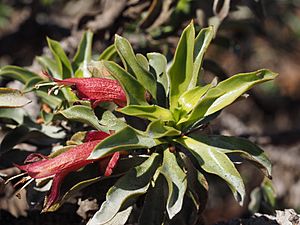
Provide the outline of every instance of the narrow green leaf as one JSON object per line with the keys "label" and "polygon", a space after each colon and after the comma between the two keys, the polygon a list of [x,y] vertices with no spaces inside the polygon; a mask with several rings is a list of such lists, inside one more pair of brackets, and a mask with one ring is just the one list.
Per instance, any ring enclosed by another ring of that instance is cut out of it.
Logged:
{"label": "narrow green leaf", "polygon": [[[46,56],[39,56],[37,57],[36,58],[36,59],[40,65],[42,65],[44,69],[48,71],[51,75],[56,76],[59,74],[61,74],[59,68],[58,64],[57,64],[56,60],[53,59]],[[61,78],[59,75],[58,78]]]}
{"label": "narrow green leaf", "polygon": [[210,89],[207,92],[194,108],[189,115],[181,118],[178,123],[178,127],[187,127],[196,122],[202,119],[219,111],[232,103],[239,97],[256,84],[268,81],[273,79],[278,75],[270,71],[262,69],[254,72],[238,74],[229,78],[224,81],[220,82],[217,86]]}
{"label": "narrow green leaf", "polygon": [[63,115],[65,117],[70,120],[73,120],[88,124],[99,130],[102,130],[102,126],[99,123],[98,119],[94,113],[94,111],[90,107],[82,105],[74,105],[76,106],[72,106],[62,111],[59,111],[59,113]]}
{"label": "narrow green leaf", "polygon": [[187,91],[182,95],[180,97],[178,100],[178,104],[180,109],[184,111],[186,114],[190,112],[197,104],[200,100],[203,95],[211,88],[211,84],[208,84],[208,85],[201,87],[203,86],[198,86],[194,88]]}
{"label": "narrow green leaf", "polygon": [[147,54],[147,59],[148,57],[150,67],[151,67],[155,70],[157,82],[159,82],[164,87],[166,95],[169,93],[169,83],[166,71],[167,67],[167,61],[164,55],[163,55],[159,53],[153,52]]}
{"label": "narrow green leaf", "polygon": [[2,108],[0,111],[0,118],[10,119],[13,120],[19,124],[22,124],[24,120],[24,117],[26,114],[24,110],[25,109],[19,108]]}
{"label": "narrow green leaf", "polygon": [[212,114],[220,110],[234,102],[235,100],[255,85],[261,83],[274,79],[277,75],[277,74],[265,69],[264,69],[253,72],[237,74],[219,83],[219,84],[215,87],[220,89],[226,93],[217,99],[209,108],[205,114],[205,116]]}
{"label": "narrow green leaf", "polygon": [[58,70],[59,74],[53,74],[54,77],[59,79],[63,79],[67,78],[72,77],[73,73],[72,67],[70,62],[64,51],[59,42],[56,41],[49,38],[47,38],[47,41],[49,48],[53,55],[58,67]]}
{"label": "narrow green leaf", "polygon": [[165,149],[167,150],[164,150],[163,159],[163,163],[161,167],[160,168],[160,172],[163,174],[167,181],[169,190],[168,192],[167,207],[167,211],[170,219],[172,219],[175,215],[181,211],[185,192],[187,188],[187,184],[186,175],[177,163],[175,154],[170,152],[169,149]]}
{"label": "narrow green leaf", "polygon": [[101,53],[101,54],[98,59],[99,60],[107,60],[107,61],[111,60],[117,55],[117,51],[114,44],[113,44],[109,46]]}
{"label": "narrow green leaf", "polygon": [[143,67],[146,71],[149,71],[149,63],[146,57],[143,55],[139,53],[137,53],[136,56],[136,60],[138,61],[139,65]]}
{"label": "narrow green leaf", "polygon": [[168,110],[159,106],[155,105],[146,105],[148,106],[140,105],[130,105],[118,110],[124,114],[132,116],[136,116],[138,117],[147,119],[151,121],[159,119],[159,120],[166,121],[172,121],[174,120],[171,112]]}
{"label": "narrow green leaf", "polygon": [[5,66],[0,69],[0,76],[5,76],[21,82],[24,83],[29,82],[27,81],[31,79],[34,77],[39,77],[39,75],[21,67],[16,66],[12,66],[8,65],[9,66]]}
{"label": "narrow green leaf", "polygon": [[276,192],[274,188],[273,184],[271,180],[265,177],[261,185],[261,186],[263,193],[264,199],[266,202],[266,203],[270,205],[273,209],[274,210],[276,206]]}
{"label": "narrow green leaf", "polygon": [[30,103],[31,101],[24,96],[22,92],[16,89],[6,88],[0,88],[0,108],[17,108],[22,107]]}
{"label": "narrow green leaf", "polygon": [[194,59],[193,70],[193,74],[190,82],[189,89],[194,88],[196,85],[198,80],[198,76],[201,69],[202,64],[204,55],[207,50],[208,47],[214,36],[214,31],[212,26],[210,26],[210,27],[202,29],[200,31],[197,36],[195,40]]}
{"label": "narrow green leaf", "polygon": [[179,97],[188,89],[193,75],[193,61],[195,32],[193,23],[191,22],[184,30],[179,41],[172,64],[168,72],[168,74],[170,81],[170,107],[172,111],[177,105]]}
{"label": "narrow green leaf", "polygon": [[36,90],[35,93],[36,93],[38,97],[40,97],[43,102],[48,105],[53,109],[55,109],[62,104],[62,99],[61,99],[57,97],[52,95],[48,95],[47,92],[42,91],[38,90]]}
{"label": "narrow green leaf", "polygon": [[102,205],[100,209],[87,224],[90,225],[97,225],[104,224],[111,220],[118,212],[125,203],[129,200],[137,197],[143,194],[145,194],[149,186],[151,179],[160,163],[161,159],[160,155],[154,152],[145,162],[138,166],[132,169],[117,181],[115,185],[109,189],[107,193],[106,200]]}
{"label": "narrow green leaf", "polygon": [[118,65],[112,62],[104,61],[103,64],[110,74],[118,80],[122,86],[126,93],[128,103],[126,104],[129,105],[148,105],[148,104],[145,99],[145,94],[146,92],[143,86],[132,76],[122,68]]}
{"label": "narrow green leaf", "polygon": [[85,77],[90,77],[90,74],[88,70],[88,64],[91,60],[92,50],[92,45],[93,33],[90,31],[86,31],[83,35],[76,53],[73,59],[72,66],[74,71],[76,71],[75,75],[78,74],[77,71],[78,70],[82,71],[82,76]]}
{"label": "narrow green leaf", "polygon": [[132,211],[133,207],[131,206],[130,206],[129,207],[122,211],[119,211],[113,218],[113,219],[103,224],[104,225],[122,225],[126,224],[127,221]]}
{"label": "narrow green leaf", "polygon": [[154,139],[144,135],[136,130],[128,126],[121,130],[102,141],[96,146],[94,150],[89,157],[89,159],[97,159],[112,153],[119,151],[132,150],[134,149],[149,148],[156,146],[157,144]]}
{"label": "narrow green leaf", "polygon": [[155,120],[157,121],[152,121],[148,126],[146,131],[144,132],[147,133],[149,137],[156,138],[171,137],[175,136],[179,136],[181,133],[180,131],[175,129],[175,128],[164,125],[164,123],[160,120]]}
{"label": "narrow green leaf", "polygon": [[226,155],[226,154],[219,151],[212,146],[208,146],[191,138],[187,137],[182,137],[175,140],[177,142],[187,148],[194,156],[203,170],[209,173],[215,174],[225,180],[232,191],[236,200],[243,204],[244,199],[245,195],[245,189],[244,184],[240,175],[234,165]]}
{"label": "narrow green leaf", "polygon": [[214,101],[224,94],[224,93],[225,92],[218,88],[212,88],[205,94],[190,113],[186,116],[181,118],[180,119],[177,125],[180,127],[186,127],[203,118],[204,118],[205,114],[210,106],[212,105]]}
{"label": "narrow green leaf", "polygon": [[43,81],[45,81],[40,77],[34,77],[30,79],[24,84],[24,86],[22,92],[24,93],[32,91],[35,89],[35,85]]}
{"label": "narrow green leaf", "polygon": [[[64,78],[62,73],[61,66],[62,64],[57,61],[58,60],[57,57],[53,57],[57,60],[52,59],[46,56],[42,56],[40,57],[36,57],[36,59],[44,68],[46,70],[55,78],[59,79],[63,79]],[[66,100],[70,102],[70,101],[74,101],[76,98],[75,94],[69,89],[68,88],[64,88],[61,90],[64,95]]]}
{"label": "narrow green leaf", "polygon": [[103,128],[107,129],[107,132],[111,131],[109,130],[118,131],[126,127],[128,125],[121,119],[116,117],[113,113],[109,111],[105,111],[102,116],[100,123],[103,127]]}
{"label": "narrow green leaf", "polygon": [[80,131],[78,132],[77,132],[71,136],[71,138],[67,141],[66,142],[67,145],[78,145],[83,143],[87,133],[87,131]]}
{"label": "narrow green leaf", "polygon": [[244,138],[234,137],[215,135],[205,136],[207,135],[192,135],[192,138],[202,143],[208,147],[210,146],[223,153],[237,153],[246,159],[254,163],[260,167],[266,176],[271,176],[271,163],[265,154],[263,150],[248,140]]}
{"label": "narrow green leaf", "polygon": [[115,39],[115,47],[117,50],[123,62],[125,67],[129,72],[130,74],[131,70],[135,76],[144,88],[150,92],[154,99],[156,99],[156,91],[157,89],[156,82],[153,75],[141,66],[138,62],[131,46],[129,42],[124,38],[116,34]]}

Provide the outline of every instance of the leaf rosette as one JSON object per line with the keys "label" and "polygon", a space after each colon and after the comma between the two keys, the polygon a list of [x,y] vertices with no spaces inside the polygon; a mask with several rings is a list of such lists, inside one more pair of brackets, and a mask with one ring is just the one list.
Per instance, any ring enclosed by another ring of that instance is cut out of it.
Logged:
{"label": "leaf rosette", "polygon": [[[218,116],[224,108],[232,104],[253,86],[273,79],[278,75],[265,69],[247,73],[236,74],[221,82],[201,85],[199,79],[204,55],[214,37],[214,29],[210,27],[202,29],[196,34],[193,22],[183,30],[169,69],[165,56],[159,53],[135,54],[131,45],[124,37],[116,35],[114,43],[105,50],[97,62],[91,60],[91,43],[92,33],[85,32],[75,57],[70,61],[57,41],[47,39],[53,58],[41,57],[37,59],[44,67],[58,85],[77,86],[77,98],[68,88],[59,87],[62,91],[62,95],[52,96],[50,107],[55,110],[50,120],[57,118],[84,124],[85,129],[95,129],[108,135],[97,142],[93,142],[93,148],[86,149],[82,165],[65,167],[77,175],[89,169],[77,170],[81,167],[110,158],[111,162],[104,162],[111,176],[97,175],[83,179],[69,186],[68,190],[46,203],[46,210],[53,211],[60,207],[66,199],[90,185],[103,182],[107,179],[114,180],[99,210],[87,224],[112,224],[122,218],[128,218],[138,200],[143,200],[139,221],[142,224],[163,224],[175,221],[178,216],[183,214],[198,215],[205,205],[208,186],[206,178],[208,174],[216,175],[226,182],[237,201],[242,204],[245,198],[245,187],[240,174],[229,156],[233,153],[238,155],[261,169],[266,176],[271,177],[271,164],[262,149],[244,138],[203,134],[203,130],[209,122]],[[28,91],[38,82],[44,82],[38,75],[17,67],[8,66],[0,69],[0,75],[11,76],[23,82]],[[68,152],[75,150],[80,157],[81,146],[86,146],[80,138],[80,132],[67,142],[78,147],[64,148],[51,161],[58,157],[63,158],[64,154],[68,156]],[[110,89],[112,98],[97,98],[98,94],[109,89],[101,84],[106,79],[111,79],[116,88]],[[106,107],[92,102],[97,100],[102,103],[106,101],[115,102],[119,107]],[[118,54],[123,67],[110,60]],[[45,90],[38,90],[37,95],[46,100]],[[97,97],[82,99],[78,93],[83,94]],[[30,172],[30,164],[20,167]],[[67,172],[62,169],[60,177],[65,178]],[[86,85],[91,81],[100,85]],[[38,161],[34,168],[39,170]],[[53,172],[49,175],[60,175]],[[92,105],[83,101],[91,101]],[[123,104],[117,104],[120,99]],[[113,157],[118,154],[117,160]],[[123,225],[127,219],[122,220]],[[195,213],[190,213],[191,208]],[[48,163],[41,161],[43,165]]]}

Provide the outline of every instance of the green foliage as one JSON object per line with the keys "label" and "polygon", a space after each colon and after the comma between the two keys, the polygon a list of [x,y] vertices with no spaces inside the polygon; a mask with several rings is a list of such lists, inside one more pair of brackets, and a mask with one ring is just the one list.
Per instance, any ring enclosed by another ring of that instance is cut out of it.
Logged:
{"label": "green foliage", "polygon": [[148,90],[154,99],[156,99],[156,92],[157,88],[156,85],[156,81],[151,73],[148,72],[138,61],[129,42],[124,38],[117,35],[116,34],[115,41],[115,47],[117,51],[121,58],[125,68],[132,76],[136,77],[137,81],[147,90]]}
{"label": "green foliage", "polygon": [[0,88],[0,108],[17,108],[22,107],[30,103],[31,101],[24,96],[19,90],[8,88]]}
{"label": "green foliage", "polygon": [[102,205],[100,209],[88,223],[88,225],[104,224],[110,221],[118,212],[125,203],[132,199],[135,200],[139,195],[145,194],[150,185],[151,179],[159,165],[161,158],[159,154],[153,153],[147,160],[140,165],[132,169],[125,175],[116,182],[116,183],[107,193],[106,201]]}

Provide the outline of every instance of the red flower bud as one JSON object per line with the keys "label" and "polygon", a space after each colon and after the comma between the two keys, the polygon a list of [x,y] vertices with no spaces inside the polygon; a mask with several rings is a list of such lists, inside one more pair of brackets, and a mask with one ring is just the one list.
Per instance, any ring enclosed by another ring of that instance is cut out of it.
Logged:
{"label": "red flower bud", "polygon": [[[100,141],[105,138],[109,136],[109,134],[99,131],[91,133],[92,134],[87,133],[86,139],[90,138],[91,141],[81,144],[53,158],[41,157],[40,153],[39,156],[42,160],[28,164],[20,166],[16,165],[19,169],[26,171],[30,177],[37,179],[40,178],[53,177],[53,181],[50,194],[47,199],[47,202],[44,208],[44,211],[48,209],[57,199],[59,195],[59,188],[62,181],[65,176],[69,173],[96,161],[87,159],[93,150]],[[102,166],[106,164],[106,169],[104,173],[105,176],[109,176],[112,172],[112,170],[115,166],[119,157],[119,153],[114,154],[100,159],[99,160]],[[108,157],[111,157],[110,162],[107,161]],[[30,159],[36,157],[35,153],[34,157],[29,157]]]}
{"label": "red flower bud", "polygon": [[93,107],[97,106],[100,102],[109,102],[111,101],[117,104],[118,106],[123,107],[126,105],[126,97],[125,93],[123,89],[117,80],[114,80],[106,78],[69,78],[61,80],[51,77],[48,73],[44,72],[44,76],[45,75],[57,83],[57,84],[62,85],[71,86],[72,90],[75,92],[78,98],[84,100],[88,100],[92,102]]}

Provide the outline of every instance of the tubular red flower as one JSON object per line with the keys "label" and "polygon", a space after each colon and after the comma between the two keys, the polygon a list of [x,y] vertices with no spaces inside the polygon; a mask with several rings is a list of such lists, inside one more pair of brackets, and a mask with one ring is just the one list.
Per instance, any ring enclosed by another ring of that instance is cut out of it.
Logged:
{"label": "tubular red flower", "polygon": [[118,105],[118,106],[123,107],[126,105],[126,97],[125,93],[123,89],[117,80],[114,80],[106,78],[69,78],[61,80],[51,77],[48,73],[44,72],[44,76],[45,75],[54,81],[59,85],[63,85],[70,86],[76,94],[78,98],[84,100],[88,100],[92,102],[93,107],[97,106],[100,102],[109,102],[111,101]]}
{"label": "tubular red flower", "polygon": [[[105,138],[109,136],[109,134],[99,131],[95,132],[88,132],[85,140],[90,140],[87,142],[79,145],[53,158],[39,157],[43,160],[20,166],[16,165],[18,168],[27,172],[29,176],[36,179],[49,177],[53,177],[53,181],[50,194],[48,196],[44,210],[45,211],[56,201],[59,195],[59,188],[62,181],[65,176],[69,173],[96,161],[87,159],[91,153],[98,143]],[[107,176],[111,175],[112,171],[116,164],[119,158],[119,153],[114,154],[97,160],[99,160],[101,164],[103,160],[106,167],[106,169],[103,175]],[[109,162],[106,160],[111,157]],[[33,157],[29,157],[30,159]]]}

